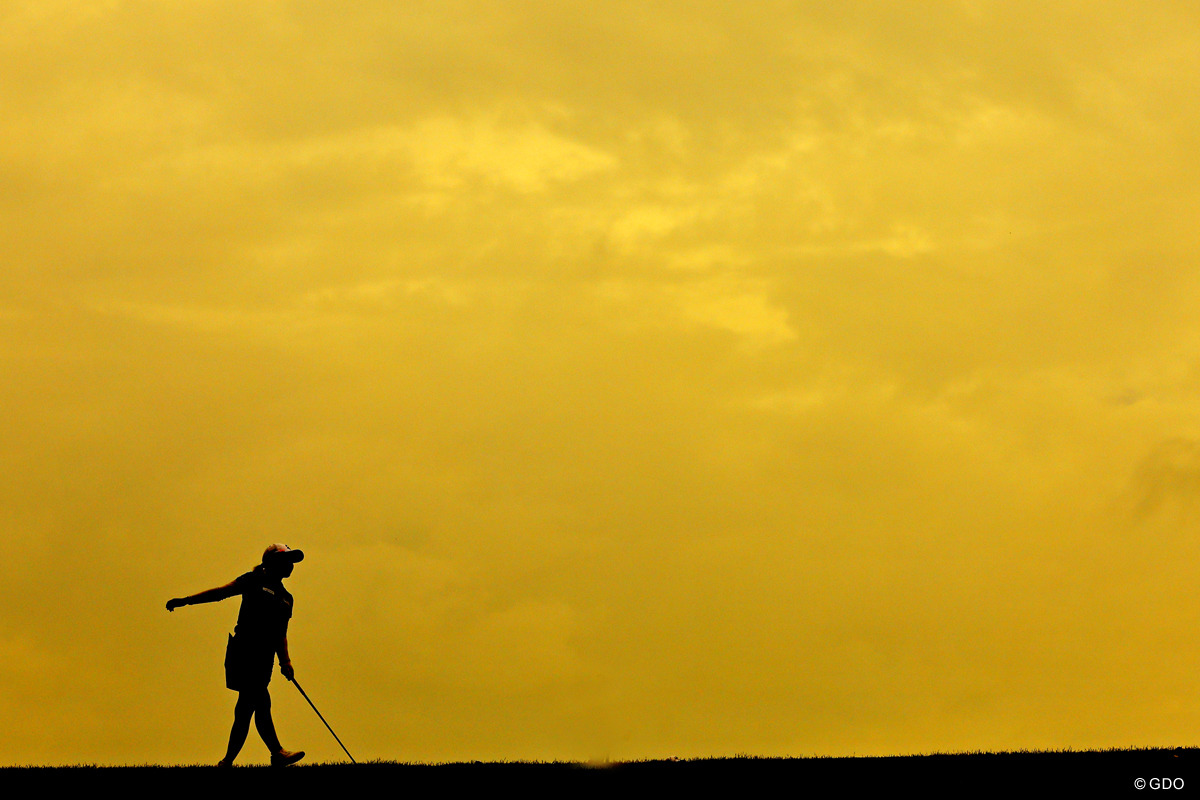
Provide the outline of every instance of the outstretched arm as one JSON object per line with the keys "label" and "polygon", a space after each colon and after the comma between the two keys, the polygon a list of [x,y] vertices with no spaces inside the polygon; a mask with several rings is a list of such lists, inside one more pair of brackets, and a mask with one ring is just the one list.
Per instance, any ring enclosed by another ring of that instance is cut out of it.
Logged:
{"label": "outstretched arm", "polygon": [[220,601],[239,593],[234,581],[226,585],[203,591],[199,593],[181,598],[174,598],[168,601],[166,605],[167,610],[171,611],[181,606],[199,604]]}

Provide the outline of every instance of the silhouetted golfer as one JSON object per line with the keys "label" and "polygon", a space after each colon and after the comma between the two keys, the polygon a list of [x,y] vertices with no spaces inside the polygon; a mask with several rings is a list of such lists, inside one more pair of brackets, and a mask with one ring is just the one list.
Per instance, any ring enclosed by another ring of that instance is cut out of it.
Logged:
{"label": "silhouetted golfer", "polygon": [[268,690],[276,653],[279,659],[281,675],[292,681],[295,675],[288,652],[287,630],[293,607],[293,596],[282,586],[282,579],[291,576],[295,563],[303,559],[303,553],[281,544],[272,544],[264,552],[261,564],[228,584],[186,597],[170,599],[165,606],[169,612],[180,606],[219,601],[240,594],[242,601],[234,635],[229,637],[225,663],[227,688],[240,692],[226,754],[218,766],[231,766],[246,740],[252,716],[262,739],[271,752],[271,765],[284,766],[297,762],[304,756],[304,752],[290,752],[283,749],[276,734],[271,714],[271,702]]}

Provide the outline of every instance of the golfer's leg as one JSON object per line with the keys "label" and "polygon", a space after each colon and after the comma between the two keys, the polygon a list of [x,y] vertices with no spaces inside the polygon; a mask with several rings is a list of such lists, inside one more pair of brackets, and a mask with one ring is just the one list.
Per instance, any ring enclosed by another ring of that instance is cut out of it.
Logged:
{"label": "golfer's leg", "polygon": [[235,706],[235,717],[230,735],[225,758],[227,762],[232,763],[240,751],[248,734],[251,719],[255,710],[255,699],[252,692],[239,692],[238,700]]}
{"label": "golfer's leg", "polygon": [[271,711],[271,701],[268,690],[264,688],[259,696],[254,715],[255,724],[261,738],[273,755],[282,751],[282,747],[277,736],[273,723]]}

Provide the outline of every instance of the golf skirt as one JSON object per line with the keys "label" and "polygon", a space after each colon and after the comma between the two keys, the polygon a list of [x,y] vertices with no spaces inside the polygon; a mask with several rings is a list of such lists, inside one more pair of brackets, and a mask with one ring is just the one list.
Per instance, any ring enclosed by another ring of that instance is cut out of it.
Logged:
{"label": "golf skirt", "polygon": [[274,649],[252,640],[241,639],[231,634],[228,639],[225,664],[226,685],[228,689],[240,692],[248,690],[265,689],[269,683],[272,674],[275,654]]}

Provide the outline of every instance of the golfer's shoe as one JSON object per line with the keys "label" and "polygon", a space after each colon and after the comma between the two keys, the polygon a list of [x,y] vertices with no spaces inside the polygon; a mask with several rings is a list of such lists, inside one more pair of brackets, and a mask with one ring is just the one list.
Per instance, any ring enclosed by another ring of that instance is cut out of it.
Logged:
{"label": "golfer's shoe", "polygon": [[280,752],[276,753],[271,756],[271,766],[287,766],[295,763],[301,760],[305,754],[303,751],[290,752],[282,749]]}
{"label": "golfer's shoe", "polygon": [[226,758],[222,758],[217,764],[216,766],[221,767],[232,767],[232,760]]}

